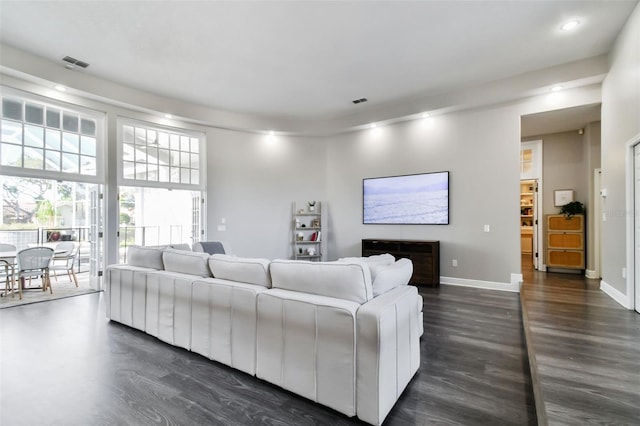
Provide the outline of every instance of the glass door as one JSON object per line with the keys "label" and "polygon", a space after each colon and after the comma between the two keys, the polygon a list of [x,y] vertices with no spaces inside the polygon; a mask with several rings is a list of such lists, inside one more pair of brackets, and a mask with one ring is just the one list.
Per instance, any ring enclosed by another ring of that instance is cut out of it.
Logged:
{"label": "glass door", "polygon": [[102,286],[103,259],[103,194],[101,185],[94,185],[90,192],[90,209],[89,244],[89,286],[96,290],[100,290]]}

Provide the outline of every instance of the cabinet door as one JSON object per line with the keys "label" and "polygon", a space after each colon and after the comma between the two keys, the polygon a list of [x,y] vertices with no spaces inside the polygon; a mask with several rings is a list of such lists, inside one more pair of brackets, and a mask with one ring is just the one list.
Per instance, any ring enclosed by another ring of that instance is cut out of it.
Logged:
{"label": "cabinet door", "polygon": [[576,215],[568,218],[563,215],[550,215],[547,219],[547,231],[582,231],[584,226],[584,216],[580,215]]}
{"label": "cabinet door", "polygon": [[584,237],[582,233],[576,233],[565,232],[561,233],[549,233],[547,240],[547,248],[554,248],[571,249],[582,250],[584,246]]}

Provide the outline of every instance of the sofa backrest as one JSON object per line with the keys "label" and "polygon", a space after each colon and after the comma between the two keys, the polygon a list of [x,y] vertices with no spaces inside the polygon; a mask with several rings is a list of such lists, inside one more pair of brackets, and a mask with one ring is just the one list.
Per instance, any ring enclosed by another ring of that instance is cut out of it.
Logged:
{"label": "sofa backrest", "polygon": [[277,288],[349,300],[362,304],[373,298],[371,279],[369,268],[362,263],[332,262],[311,262],[279,259],[271,262],[270,268],[272,287]]}
{"label": "sofa backrest", "polygon": [[271,288],[271,280],[269,272],[269,266],[270,262],[268,259],[254,258],[245,258],[220,254],[214,254],[209,259],[209,267],[215,278],[238,282],[253,284]]}
{"label": "sofa backrest", "polygon": [[163,256],[164,248],[154,247],[148,247],[136,245],[133,245],[127,248],[127,264],[132,266],[162,270],[164,269]]}
{"label": "sofa backrest", "polygon": [[168,248],[163,251],[162,256],[165,271],[167,271],[200,276],[201,277],[211,277],[211,272],[208,265],[209,254],[205,253],[201,253],[176,249]]}

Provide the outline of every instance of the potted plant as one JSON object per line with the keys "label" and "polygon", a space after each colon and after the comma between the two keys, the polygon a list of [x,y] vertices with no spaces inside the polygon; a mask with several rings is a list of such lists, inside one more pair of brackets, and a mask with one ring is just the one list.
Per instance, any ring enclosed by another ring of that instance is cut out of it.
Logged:
{"label": "potted plant", "polygon": [[310,212],[314,212],[315,210],[316,201],[308,201],[309,210]]}
{"label": "potted plant", "polygon": [[568,219],[577,214],[584,214],[585,210],[584,205],[580,202],[574,201],[566,204],[560,207],[560,214],[563,214]]}

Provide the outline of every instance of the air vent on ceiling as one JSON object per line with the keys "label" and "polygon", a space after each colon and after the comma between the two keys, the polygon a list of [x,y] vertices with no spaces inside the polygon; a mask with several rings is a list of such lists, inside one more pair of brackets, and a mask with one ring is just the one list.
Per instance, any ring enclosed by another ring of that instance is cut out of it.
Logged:
{"label": "air vent on ceiling", "polygon": [[79,60],[69,56],[65,56],[62,60],[66,62],[67,63],[65,66],[70,69],[77,67],[86,68],[90,65],[88,63]]}
{"label": "air vent on ceiling", "polygon": [[352,101],[352,103],[357,104],[365,102],[369,101],[368,100],[367,98],[358,98],[360,99],[356,99]]}

